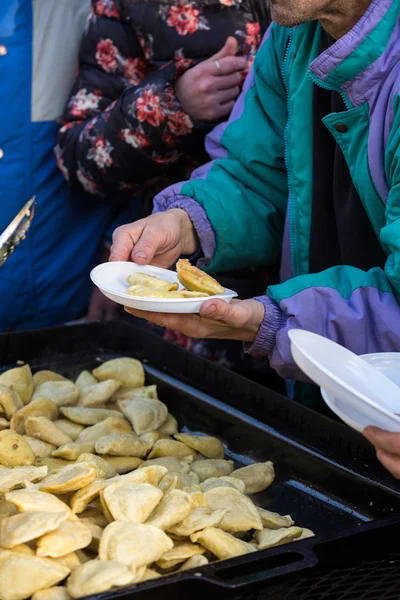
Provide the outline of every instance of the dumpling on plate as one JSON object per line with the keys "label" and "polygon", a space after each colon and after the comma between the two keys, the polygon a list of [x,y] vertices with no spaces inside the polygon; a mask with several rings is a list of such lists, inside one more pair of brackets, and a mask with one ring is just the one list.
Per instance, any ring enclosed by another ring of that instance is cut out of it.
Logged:
{"label": "dumpling on plate", "polygon": [[157,566],[166,570],[170,569],[196,555],[202,555],[207,551],[201,545],[186,541],[181,542],[177,541],[172,549],[163,554],[157,561]]}
{"label": "dumpling on plate", "polygon": [[217,527],[221,522],[227,511],[227,509],[212,509],[205,507],[200,507],[194,509],[180,522],[168,529],[169,532],[180,537],[188,537],[192,534],[208,527]]}
{"label": "dumpling on plate", "polygon": [[228,476],[232,473],[233,469],[233,461],[229,460],[219,459],[207,459],[195,461],[191,466],[191,470],[195,472],[198,476],[201,482],[202,482],[212,477]]}
{"label": "dumpling on plate", "polygon": [[300,537],[303,533],[303,529],[299,527],[293,526],[294,527],[276,529],[276,530],[265,529],[256,532],[255,536],[255,540],[257,541],[259,550],[263,550],[269,548],[287,543],[288,543]]}
{"label": "dumpling on plate", "polygon": [[180,291],[170,291],[163,289],[159,289],[148,287],[139,286],[135,285],[128,288],[126,291],[127,294],[140,297],[156,298],[171,299],[179,299],[183,297]]}
{"label": "dumpling on plate", "polygon": [[158,277],[139,272],[135,272],[127,277],[127,282],[132,286],[148,287],[156,289],[171,291],[177,290],[179,286],[177,283],[171,283],[168,281],[158,278]]}
{"label": "dumpling on plate", "polygon": [[264,509],[260,507],[256,507],[261,519],[263,527],[267,529],[276,530],[282,528],[287,528],[293,525],[294,522],[290,515],[281,516],[277,513]]}
{"label": "dumpling on plate", "polygon": [[196,267],[190,264],[190,262],[186,259],[179,259],[176,266],[179,282],[190,291],[201,292],[211,295],[224,294],[225,290],[216,280]]}

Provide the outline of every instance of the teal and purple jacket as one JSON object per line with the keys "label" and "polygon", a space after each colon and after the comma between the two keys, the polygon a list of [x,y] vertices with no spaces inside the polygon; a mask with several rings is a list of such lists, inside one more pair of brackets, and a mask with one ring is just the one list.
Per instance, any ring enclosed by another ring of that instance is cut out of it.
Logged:
{"label": "teal and purple jacket", "polygon": [[[200,239],[203,255],[201,264],[210,274],[253,265],[273,265],[281,258],[281,283],[268,288],[265,296],[257,299],[265,305],[265,318],[250,352],[268,354],[273,367],[285,378],[303,379],[291,356],[288,332],[294,328],[309,330],[338,342],[358,354],[400,350],[400,0],[374,0],[355,27],[320,55],[321,25],[314,21],[289,30],[273,23],[267,34],[229,121],[214,130],[207,141],[207,149],[213,160],[194,172],[191,180],[168,188],[155,199],[154,212],[180,207],[188,212]],[[309,273],[309,249],[313,179],[312,104],[314,85],[341,93],[346,107],[345,112],[328,114],[323,121],[344,154],[354,185],[387,258],[384,270],[378,267],[365,271],[342,264],[318,273]]]}

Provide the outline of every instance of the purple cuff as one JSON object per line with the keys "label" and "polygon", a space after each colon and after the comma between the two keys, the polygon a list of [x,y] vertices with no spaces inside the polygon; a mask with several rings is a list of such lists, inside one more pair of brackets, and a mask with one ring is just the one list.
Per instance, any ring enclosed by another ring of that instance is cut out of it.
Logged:
{"label": "purple cuff", "polygon": [[203,268],[211,262],[215,251],[215,236],[211,225],[203,208],[195,201],[185,196],[174,195],[171,199],[162,196],[163,203],[160,202],[160,195],[155,199],[159,201],[154,203],[153,213],[162,212],[170,209],[177,208],[183,209],[190,217],[199,239],[203,255],[197,264],[198,268]]}
{"label": "purple cuff", "polygon": [[244,345],[245,352],[254,355],[267,355],[269,358],[272,354],[275,346],[277,333],[286,322],[288,317],[283,313],[273,299],[267,296],[254,297],[253,299],[263,304],[265,309],[264,318],[261,324],[254,344],[246,343]]}

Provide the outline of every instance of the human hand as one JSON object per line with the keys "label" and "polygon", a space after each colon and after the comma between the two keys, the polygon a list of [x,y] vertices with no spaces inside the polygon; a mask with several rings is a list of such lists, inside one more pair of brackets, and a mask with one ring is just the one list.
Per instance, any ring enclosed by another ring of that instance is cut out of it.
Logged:
{"label": "human hand", "polygon": [[197,251],[199,244],[194,227],[187,213],[181,209],[172,209],[162,213],[158,213],[132,223],[120,227],[114,231],[110,257],[110,261],[126,261],[130,260],[140,265],[151,264],[166,268],[170,267],[182,255],[191,255]]}
{"label": "human hand", "polygon": [[119,305],[112,301],[102,294],[98,288],[94,285],[89,304],[88,313],[86,318],[88,322],[96,322],[101,321],[101,322],[114,320],[118,318]]}
{"label": "human hand", "polygon": [[254,342],[264,317],[264,307],[262,303],[252,299],[242,301],[234,300],[230,303],[217,299],[210,299],[201,306],[200,314],[172,314],[148,312],[125,307],[126,312],[154,323],[159,326],[181,332],[189,337],[202,339],[207,338],[240,340],[246,342]]}
{"label": "human hand", "polygon": [[183,108],[196,121],[215,121],[230,114],[236,99],[240,93],[242,81],[242,74],[248,64],[246,58],[235,56],[238,49],[237,40],[229,36],[224,46],[217,54],[189,69],[178,79],[175,85],[175,93]]}
{"label": "human hand", "polygon": [[381,463],[396,479],[400,479],[400,433],[393,433],[382,430],[376,427],[368,426],[363,430],[363,434],[368,441],[376,447],[376,456]]}

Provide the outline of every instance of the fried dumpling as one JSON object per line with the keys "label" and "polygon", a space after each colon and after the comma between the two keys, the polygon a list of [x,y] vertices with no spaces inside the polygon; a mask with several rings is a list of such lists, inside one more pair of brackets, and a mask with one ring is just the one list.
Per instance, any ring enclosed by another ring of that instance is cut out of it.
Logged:
{"label": "fried dumpling", "polygon": [[219,526],[222,530],[233,533],[249,531],[251,529],[262,530],[262,525],[261,518],[257,511],[256,507],[250,499],[233,488],[214,488],[204,493],[208,506],[213,509],[228,509]]}
{"label": "fried dumpling", "polygon": [[200,482],[199,476],[195,472],[191,471],[190,470],[187,474],[183,471],[179,471],[181,472],[177,473],[178,477],[178,487],[181,489],[189,488],[193,486],[198,485]]}
{"label": "fried dumpling", "polygon": [[190,262],[186,259],[180,259],[177,263],[176,268],[179,282],[190,291],[204,292],[209,295],[224,294],[225,290],[216,280],[196,267],[190,264]]}
{"label": "fried dumpling", "polygon": [[38,487],[42,491],[48,492],[56,494],[61,494],[75,491],[84,487],[93,481],[96,473],[94,468],[84,463],[79,463],[66,466],[51,474],[41,481]]}
{"label": "fried dumpling", "polygon": [[106,486],[103,491],[103,498],[114,520],[119,521],[128,521],[134,523],[144,523],[162,499],[163,495],[162,491],[150,484],[122,483],[115,481]]}
{"label": "fried dumpling", "polygon": [[154,276],[138,272],[136,272],[127,277],[126,281],[132,286],[150,287],[151,288],[164,290],[171,291],[178,289],[178,284],[167,281]]}
{"label": "fried dumpling", "polygon": [[10,423],[6,418],[0,417],[0,431],[11,428],[10,427]]}
{"label": "fried dumpling", "polygon": [[140,387],[144,386],[145,378],[144,370],[142,364],[138,360],[128,357],[116,358],[105,362],[93,370],[93,374],[98,380],[103,381],[109,379],[114,379],[121,382],[122,385],[126,387]]}
{"label": "fried dumpling", "polygon": [[223,459],[224,455],[224,447],[221,441],[215,437],[207,436],[198,436],[181,433],[176,433],[174,436],[176,440],[182,442],[194,450],[195,450],[204,456],[211,459]]}
{"label": "fried dumpling", "polygon": [[58,428],[71,438],[72,441],[76,441],[77,438],[81,432],[84,428],[83,426],[73,422],[67,419],[57,419],[54,423]]}
{"label": "fried dumpling", "polygon": [[115,402],[119,400],[128,399],[137,396],[144,398],[151,398],[156,399],[158,398],[157,389],[157,385],[149,385],[138,388],[134,388],[124,387],[117,391],[113,396],[112,400]]}
{"label": "fried dumpling", "polygon": [[123,415],[119,411],[115,410],[99,408],[77,407],[62,407],[60,411],[68,420],[80,425],[90,426],[101,422],[110,417],[115,418],[123,418]]}
{"label": "fried dumpling", "polygon": [[127,294],[135,296],[144,297],[155,298],[174,299],[178,299],[183,297],[180,291],[172,290],[171,291],[162,289],[158,289],[150,287],[137,285],[133,286],[130,286],[126,291]]}
{"label": "fried dumpling", "polygon": [[31,437],[38,439],[58,447],[72,442],[72,439],[57,427],[54,422],[45,417],[35,417],[29,416],[25,422],[26,433]]}
{"label": "fried dumpling", "polygon": [[103,533],[99,548],[99,556],[100,560],[116,560],[130,567],[137,568],[148,565],[158,560],[162,555],[173,547],[173,542],[165,533],[158,528],[145,524],[137,524],[117,521],[108,525]]}
{"label": "fried dumpling", "polygon": [[168,570],[196,555],[201,555],[205,553],[206,549],[200,545],[185,541],[181,542],[177,541],[172,549],[163,554],[157,561],[157,566],[164,570]]}
{"label": "fried dumpling", "polygon": [[146,523],[159,528],[165,531],[184,520],[188,516],[192,509],[192,503],[189,494],[181,490],[174,489],[166,493],[158,505],[146,521]]}
{"label": "fried dumpling", "polygon": [[217,459],[208,459],[204,460],[199,460],[194,462],[191,466],[191,470],[199,476],[200,482],[202,482],[209,478],[214,477],[228,476],[232,473],[233,469],[233,461],[229,460]]}
{"label": "fried dumpling", "polygon": [[67,590],[72,598],[79,598],[107,591],[117,586],[121,586],[129,584],[134,581],[135,575],[127,566],[116,561],[104,561],[96,559],[87,562],[74,569],[67,582]]}
{"label": "fried dumpling", "polygon": [[66,380],[64,381],[46,381],[37,386],[34,391],[32,398],[33,400],[40,399],[45,399],[53,401],[58,406],[66,406],[75,404],[79,396],[79,389],[71,382]]}
{"label": "fried dumpling", "polygon": [[246,493],[249,494],[260,492],[268,488],[272,483],[275,476],[273,463],[269,461],[264,463],[257,463],[235,470],[231,475],[236,478],[240,479],[245,483],[246,489]]}
{"label": "fried dumpling", "polygon": [[147,444],[152,448],[156,442],[162,439],[166,439],[169,437],[162,434],[158,431],[153,431],[151,432],[145,433],[140,435],[139,439],[146,443]]}
{"label": "fried dumpling", "polygon": [[48,470],[47,466],[35,467],[37,466],[30,466],[26,467],[16,467],[12,469],[0,469],[0,493],[6,493],[27,482],[35,482],[43,479],[47,474]]}
{"label": "fried dumpling", "polygon": [[205,480],[200,484],[200,489],[204,492],[214,488],[221,487],[231,487],[237,489],[240,493],[245,493],[245,485],[243,481],[239,479],[229,476],[224,476],[220,477],[212,477]]}
{"label": "fried dumpling", "polygon": [[179,478],[177,474],[171,472],[167,472],[166,474],[161,480],[158,485],[159,489],[165,494],[170,491],[172,490],[179,489]]}
{"label": "fried dumpling", "polygon": [[186,491],[189,495],[191,499],[193,509],[198,508],[200,508],[207,507],[207,503],[206,498],[204,494],[199,486],[195,485],[190,488],[187,488],[183,491]]}
{"label": "fried dumpling", "polygon": [[0,522],[0,545],[4,548],[8,548],[31,541],[47,533],[56,529],[64,520],[68,518],[69,511],[53,513],[41,512],[34,512],[18,514],[4,519]]}
{"label": "fried dumpling", "polygon": [[149,459],[164,457],[169,457],[174,456],[178,458],[183,458],[187,456],[193,456],[193,450],[185,444],[181,442],[169,439],[161,439],[156,442],[153,447],[149,455]]}
{"label": "fried dumpling", "polygon": [[49,588],[40,590],[33,594],[32,600],[70,600],[71,597],[66,587],[62,586],[56,586]]}
{"label": "fried dumpling", "polygon": [[190,536],[192,542],[200,544],[217,557],[218,559],[223,560],[250,553],[257,550],[251,544],[239,539],[228,533],[218,528],[212,527],[208,527],[201,531],[195,533]]}
{"label": "fried dumpling", "polygon": [[58,564],[51,560],[38,557],[19,554],[14,554],[10,552],[9,555],[0,561],[0,597],[4,600],[24,600],[31,597],[37,591],[48,588],[55,585],[67,577],[70,571],[67,567]]}
{"label": "fried dumpling", "polygon": [[169,412],[167,416],[167,417],[163,424],[159,427],[158,431],[163,434],[172,436],[176,434],[178,431],[178,424],[176,419]]}
{"label": "fried dumpling", "polygon": [[315,536],[315,533],[311,530],[307,528],[302,528],[302,532],[301,534],[297,539],[296,537],[296,541],[300,541],[300,540],[309,538]]}
{"label": "fried dumpling", "polygon": [[15,390],[4,385],[0,385],[0,406],[2,410],[6,415],[7,419],[11,419],[12,415],[25,406],[18,394]]}
{"label": "fried dumpling", "polygon": [[77,406],[90,407],[94,407],[101,404],[106,403],[121,386],[121,382],[114,379],[107,379],[92,385],[81,389],[80,398]]}
{"label": "fried dumpling", "polygon": [[173,534],[182,537],[188,537],[194,533],[209,527],[218,527],[226,513],[228,512],[227,509],[212,509],[204,507],[194,508],[181,522],[171,527],[167,530]]}
{"label": "fried dumpling", "polygon": [[93,524],[103,528],[107,526],[108,522],[101,510],[101,508],[96,506],[91,506],[82,511],[79,518],[87,524]]}
{"label": "fried dumpling", "polygon": [[89,371],[85,370],[80,373],[75,382],[75,385],[81,390],[85,388],[96,384],[98,381]]}
{"label": "fried dumpling", "polygon": [[47,457],[35,457],[35,466],[38,467],[43,467],[43,466],[47,467],[49,474],[56,470],[73,463],[70,461],[59,458]]}
{"label": "fried dumpling", "polygon": [[42,370],[33,374],[33,384],[34,388],[43,383],[47,381],[66,381],[67,379],[61,375],[53,371],[49,370]]}
{"label": "fried dumpling", "polygon": [[118,481],[122,482],[143,483],[148,483],[154,486],[158,486],[159,482],[164,476],[167,472],[166,468],[160,465],[142,466],[142,464],[139,468],[132,472],[122,475],[118,477]]}
{"label": "fried dumpling", "polygon": [[52,400],[46,399],[37,399],[32,401],[14,414],[11,420],[11,429],[22,435],[26,433],[25,428],[25,422],[28,417],[46,417],[53,421],[57,419],[58,411],[56,404]]}
{"label": "fried dumpling", "polygon": [[28,443],[32,450],[35,457],[40,457],[42,458],[50,456],[53,451],[57,448],[53,445],[35,438],[28,436],[24,436],[25,441]]}
{"label": "fried dumpling", "polygon": [[109,482],[103,479],[94,479],[92,482],[78,490],[71,496],[70,505],[73,512],[77,514],[83,512],[91,501],[94,500]]}
{"label": "fried dumpling", "polygon": [[199,568],[208,564],[209,564],[209,561],[204,555],[198,554],[191,557],[181,565],[178,571],[183,571],[196,568]]}
{"label": "fried dumpling", "polygon": [[134,433],[123,433],[119,434],[113,433],[115,434],[106,435],[97,440],[95,445],[95,449],[98,454],[102,454],[120,456],[131,456],[141,458],[145,457],[151,446],[141,440]]}
{"label": "fried dumpling", "polygon": [[0,464],[6,467],[12,468],[15,467],[32,465],[34,462],[35,456],[31,447],[25,439],[14,431],[8,430],[4,430],[0,432]]}
{"label": "fried dumpling", "polygon": [[161,576],[158,572],[153,569],[147,568],[145,568],[145,570],[140,580],[140,582],[148,581],[149,580],[154,579],[162,577]]}
{"label": "fried dumpling", "polygon": [[188,473],[190,469],[190,464],[187,462],[179,459],[175,457],[163,457],[155,459],[147,460],[146,459],[145,466],[157,465],[165,467],[169,471],[175,473]]}
{"label": "fried dumpling", "polygon": [[116,418],[110,417],[96,424],[83,430],[76,440],[79,443],[98,440],[103,437],[114,434],[131,433],[132,429],[130,423],[122,418]]}
{"label": "fried dumpling", "polygon": [[167,417],[168,411],[167,407],[162,402],[156,399],[135,397],[130,399],[118,401],[118,405],[126,417],[132,424],[134,430],[137,435],[156,430],[163,424]]}
{"label": "fried dumpling", "polygon": [[54,495],[48,493],[35,490],[28,490],[22,489],[9,492],[5,495],[7,502],[12,503],[21,513],[36,512],[60,513],[67,512],[70,519],[72,514],[68,505]]}
{"label": "fried dumpling", "polygon": [[259,550],[263,550],[269,548],[287,543],[288,543],[300,537],[303,531],[303,528],[292,526],[294,527],[275,529],[277,530],[265,529],[256,532],[255,536],[256,542],[257,540]]}
{"label": "fried dumpling", "polygon": [[82,453],[78,458],[76,463],[84,462],[96,469],[96,478],[104,479],[108,479],[116,475],[116,471],[114,467],[108,463],[101,457],[91,453]]}
{"label": "fried dumpling", "polygon": [[58,458],[60,458],[71,461],[77,460],[78,457],[85,453],[93,453],[95,446],[95,441],[87,441],[85,442],[71,442],[63,445],[53,451],[52,456]]}
{"label": "fried dumpling", "polygon": [[114,468],[117,474],[124,474],[134,470],[138,468],[143,462],[140,458],[134,457],[114,456],[106,455],[102,455],[103,460],[107,462],[112,468]]}
{"label": "fried dumpling", "polygon": [[37,540],[37,556],[56,558],[74,552],[79,549],[87,547],[90,543],[92,539],[91,531],[87,525],[75,520],[65,520],[59,524],[57,529],[44,535]]}
{"label": "fried dumpling", "polygon": [[28,404],[31,399],[33,391],[33,377],[29,365],[25,365],[20,367],[14,368],[6,371],[0,375],[0,385],[10,387],[16,392],[24,404]]}
{"label": "fried dumpling", "polygon": [[264,509],[260,507],[256,507],[261,519],[263,527],[268,529],[275,530],[282,528],[287,528],[293,525],[294,522],[290,515],[282,516],[277,513]]}

